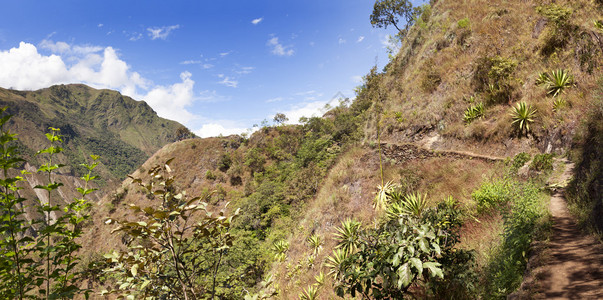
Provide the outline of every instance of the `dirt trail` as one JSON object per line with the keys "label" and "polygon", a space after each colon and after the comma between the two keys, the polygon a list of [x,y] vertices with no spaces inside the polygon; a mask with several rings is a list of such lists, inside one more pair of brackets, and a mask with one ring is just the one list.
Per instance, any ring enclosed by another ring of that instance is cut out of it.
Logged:
{"label": "dirt trail", "polygon": [[[603,245],[591,236],[583,234],[568,211],[563,189],[559,189],[551,198],[550,207],[553,222],[552,235],[545,251],[540,256],[538,266],[534,268],[526,278],[523,289],[530,285],[528,294],[517,297],[523,299],[603,299]],[[567,166],[558,181],[563,187],[571,175],[573,170],[573,165],[567,161],[563,161]]]}

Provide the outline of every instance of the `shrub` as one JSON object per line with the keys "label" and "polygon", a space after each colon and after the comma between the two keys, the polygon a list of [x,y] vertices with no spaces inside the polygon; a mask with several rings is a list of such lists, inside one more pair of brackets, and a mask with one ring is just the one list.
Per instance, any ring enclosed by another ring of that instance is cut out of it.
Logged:
{"label": "shrub", "polygon": [[499,56],[492,57],[482,57],[477,60],[472,81],[473,86],[480,92],[485,92],[486,99],[488,103],[495,104],[501,103],[506,101],[510,101],[515,90],[517,79],[512,76],[517,66],[517,62],[512,59]]}
{"label": "shrub", "polygon": [[468,17],[461,19],[457,22],[458,28],[464,29],[465,28],[469,27],[470,23],[470,21]]}
{"label": "shrub", "polygon": [[553,154],[538,154],[534,156],[534,157],[531,164],[530,165],[530,169],[532,169],[536,171],[541,171],[545,172],[552,171],[553,169]]}
{"label": "shrub", "polygon": [[[79,258],[75,255],[82,246],[76,242],[83,232],[82,226],[89,217],[88,212],[90,205],[85,199],[86,195],[92,193],[94,189],[89,188],[89,182],[96,178],[90,174],[97,165],[98,156],[92,155],[92,164],[82,164],[88,172],[81,177],[85,184],[77,188],[80,198],[74,199],[69,203],[62,205],[54,198],[58,190],[63,184],[55,181],[54,174],[63,166],[56,163],[56,155],[62,152],[61,144],[63,141],[58,129],[51,127],[46,136],[51,146],[36,153],[48,160],[36,171],[44,177],[47,184],[34,186],[47,196],[47,201],[38,200],[34,208],[38,214],[30,220],[25,217],[26,199],[20,196],[19,182],[25,180],[23,176],[16,175],[25,161],[20,158],[15,143],[18,137],[3,128],[12,116],[3,114],[7,108],[1,108],[0,113],[0,165],[3,175],[0,181],[0,214],[2,218],[0,225],[0,299],[68,299],[80,295],[88,298],[89,291],[79,288],[84,272],[78,270]],[[28,174],[24,170],[21,175]]]}
{"label": "shrub", "polygon": [[528,153],[522,152],[516,155],[513,159],[510,168],[510,174],[516,175],[518,170],[526,164],[531,158],[531,157]]}
{"label": "shrub", "polygon": [[472,199],[477,202],[477,206],[479,211],[487,211],[500,205],[510,200],[511,195],[509,191],[509,182],[504,180],[499,180],[492,182],[486,182],[481,185],[480,188],[475,191],[471,194]]}
{"label": "shrub", "polygon": [[571,38],[572,34],[572,27],[569,22],[572,14],[571,10],[555,4],[551,4],[549,5],[541,6],[537,7],[537,12],[547,18],[552,23],[552,27],[546,33],[543,40],[543,44],[540,51],[542,55],[549,56],[565,46]]}
{"label": "shrub", "polygon": [[217,177],[211,170],[207,170],[205,174],[205,178],[212,181],[217,179]]}
{"label": "shrub", "polygon": [[505,199],[502,211],[504,223],[503,240],[501,245],[495,250],[488,263],[482,293],[489,299],[495,299],[504,298],[518,287],[521,282],[528,258],[531,243],[535,233],[539,227],[547,226],[543,219],[544,213],[544,208],[538,187],[530,183],[521,183],[510,180],[505,183],[504,187],[499,190],[500,194],[498,196]]}
{"label": "shrub", "polygon": [[553,100],[552,109],[553,112],[558,112],[564,107],[567,105],[567,101],[565,99],[558,97]]}

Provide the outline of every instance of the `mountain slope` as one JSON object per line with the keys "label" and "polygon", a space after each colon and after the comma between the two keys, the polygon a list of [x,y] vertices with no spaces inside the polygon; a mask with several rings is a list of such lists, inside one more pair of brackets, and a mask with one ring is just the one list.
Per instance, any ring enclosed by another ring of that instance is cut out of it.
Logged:
{"label": "mountain slope", "polygon": [[7,112],[13,115],[8,127],[19,135],[21,152],[33,165],[40,165],[40,160],[34,153],[48,144],[44,135],[50,127],[61,129],[64,142],[63,147],[66,151],[58,157],[60,162],[72,167],[69,171],[74,175],[81,175],[83,170],[77,166],[90,154],[100,155],[102,164],[98,169],[104,183],[110,183],[123,178],[141,164],[157,150],[167,143],[177,140],[176,132],[182,125],[176,122],[160,118],[144,101],[136,101],[115,91],[94,89],[81,84],[59,85],[36,91],[19,91],[0,89],[0,106],[8,106]]}

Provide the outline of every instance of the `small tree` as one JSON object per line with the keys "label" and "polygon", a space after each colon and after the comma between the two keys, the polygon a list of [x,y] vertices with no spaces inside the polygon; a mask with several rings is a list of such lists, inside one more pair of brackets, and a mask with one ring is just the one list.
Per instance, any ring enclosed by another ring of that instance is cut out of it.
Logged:
{"label": "small tree", "polygon": [[[413,24],[418,11],[418,8],[413,7],[412,3],[408,0],[377,0],[374,5],[373,12],[370,17],[371,25],[378,28],[386,28],[390,25],[393,25],[399,32],[400,38],[406,35],[409,29]],[[403,27],[400,23],[401,18],[404,23]]]}
{"label": "small tree", "polygon": [[278,113],[274,116],[273,120],[276,124],[281,125],[289,120],[286,116],[286,115],[282,113]]}
{"label": "small tree", "polygon": [[111,292],[144,300],[148,297],[160,299],[212,299],[216,297],[217,276],[224,259],[234,240],[229,231],[233,219],[238,213],[238,209],[233,216],[227,217],[223,210],[216,215],[208,211],[206,202],[210,196],[187,198],[186,193],[177,191],[169,165],[171,159],[164,164],[155,166],[148,171],[151,181],[144,184],[141,179],[132,179],[154,198],[160,205],[141,208],[132,204],[131,209],[142,217],[138,222],[109,219],[105,223],[120,225],[112,232],[122,232],[134,238],[128,243],[128,251],[114,252],[105,256],[113,266],[104,272],[117,275],[119,288]]}

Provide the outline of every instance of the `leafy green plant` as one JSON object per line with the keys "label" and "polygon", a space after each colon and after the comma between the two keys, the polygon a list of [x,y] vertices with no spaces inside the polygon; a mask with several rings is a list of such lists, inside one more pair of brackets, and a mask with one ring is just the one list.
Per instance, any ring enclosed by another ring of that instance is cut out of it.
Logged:
{"label": "leafy green plant", "polygon": [[347,254],[352,254],[357,249],[359,241],[359,234],[361,227],[361,223],[355,220],[347,219],[342,222],[341,227],[336,227],[335,239],[339,242],[335,249],[341,248]]}
{"label": "leafy green plant", "polygon": [[444,232],[427,223],[417,223],[417,219],[404,217],[397,220],[390,221],[375,229],[369,228],[362,231],[357,252],[344,259],[335,270],[340,276],[336,277],[335,291],[341,297],[348,293],[353,297],[360,295],[365,298],[382,299],[402,299],[413,281],[420,277],[436,277],[443,278],[441,265],[435,258],[441,254],[440,242],[446,238]]}
{"label": "leafy green plant", "polygon": [[469,106],[466,110],[464,114],[463,121],[467,124],[469,124],[476,119],[482,118],[484,115],[484,108],[483,103],[479,103],[474,105]]}
{"label": "leafy green plant", "polygon": [[538,78],[537,83],[541,85],[544,85],[547,90],[547,94],[551,95],[552,97],[556,97],[560,95],[564,90],[574,84],[574,79],[573,75],[569,74],[569,71],[562,69],[557,70],[553,70],[550,75],[545,73],[541,73]]}
{"label": "leafy green plant", "polygon": [[321,270],[318,275],[314,276],[316,282],[315,285],[318,285],[316,286],[320,287],[324,286],[325,282],[325,275],[323,271]]}
{"label": "leafy green plant", "polygon": [[[36,219],[26,222],[24,216],[24,204],[26,199],[19,196],[17,182],[24,180],[22,176],[12,176],[12,170],[17,170],[25,161],[19,157],[14,144],[17,140],[16,135],[5,130],[4,126],[10,119],[11,115],[3,115],[0,119],[0,141],[1,147],[0,164],[3,174],[0,184],[0,214],[3,218],[0,222],[0,281],[0,296],[4,299],[69,299],[81,294],[88,296],[88,291],[80,289],[79,282],[82,272],[75,270],[79,260],[75,253],[81,247],[75,240],[82,235],[82,224],[88,217],[87,211],[89,206],[84,197],[95,190],[87,186],[95,177],[90,174],[95,167],[98,156],[92,156],[94,162],[90,165],[82,164],[89,172],[81,178],[85,181],[84,187],[76,188],[82,196],[63,206],[53,203],[53,194],[62,184],[54,181],[53,172],[63,166],[52,161],[55,155],[63,150],[58,144],[62,141],[58,129],[52,128],[46,136],[50,143],[49,147],[39,151],[37,155],[47,155],[47,162],[37,170],[45,174],[48,184],[34,187],[46,191],[45,200],[40,200],[37,208],[43,220]],[[4,113],[7,108],[2,108],[0,113]],[[21,174],[28,173],[22,170]]]}
{"label": "leafy green plant", "polygon": [[[210,196],[188,198],[184,191],[179,191],[174,185],[175,178],[171,175],[170,160],[147,171],[151,181],[147,183],[138,178],[133,178],[133,182],[139,185],[155,197],[159,205],[141,208],[132,204],[130,208],[143,219],[136,222],[124,220],[107,219],[106,223],[120,225],[111,232],[122,232],[132,237],[127,251],[113,252],[105,256],[112,267],[104,271],[116,275],[119,288],[110,292],[124,296],[144,298],[149,297],[173,297],[183,299],[197,299],[208,298],[215,299],[217,290],[218,280],[217,275],[235,239],[230,233],[231,222],[238,214],[238,210],[229,218],[222,209],[217,216],[207,210],[207,201]],[[189,220],[198,220],[193,225]]]}
{"label": "leafy green plant", "polygon": [[510,163],[510,166],[509,173],[513,175],[517,175],[518,170],[522,167],[531,159],[531,155],[527,153],[523,152],[516,154],[515,156]]}
{"label": "leafy green plant", "polygon": [[527,134],[530,130],[530,124],[534,122],[534,118],[536,114],[537,110],[530,105],[528,106],[524,101],[517,103],[517,105],[513,107],[511,114],[512,120],[513,118],[512,125],[521,133],[525,132],[527,136]]}

